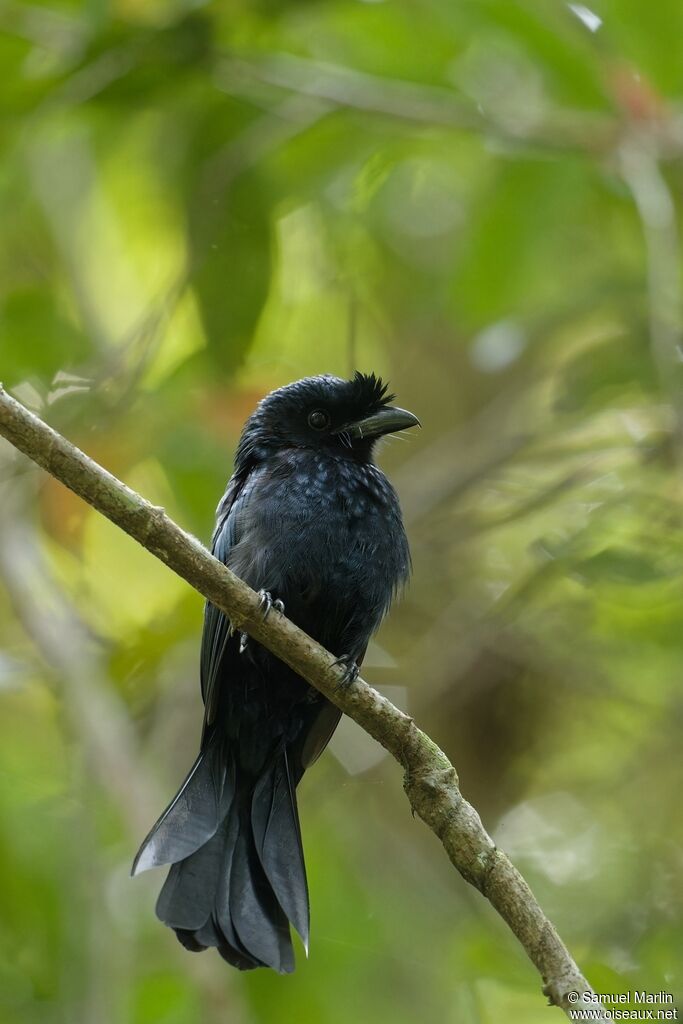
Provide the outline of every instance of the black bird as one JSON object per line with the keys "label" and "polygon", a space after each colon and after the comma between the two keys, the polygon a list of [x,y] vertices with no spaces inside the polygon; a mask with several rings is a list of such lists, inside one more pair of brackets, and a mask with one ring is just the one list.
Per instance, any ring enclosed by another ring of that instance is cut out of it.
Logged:
{"label": "black bird", "polygon": [[[205,710],[200,753],[181,788],[140,847],[132,874],[163,864],[172,864],[156,905],[157,917],[174,929],[181,943],[192,952],[215,946],[225,960],[242,970],[266,965],[286,974],[295,968],[290,923],[308,949],[309,901],[295,790],[303,774],[325,748],[339,720],[340,711],[266,649],[234,631],[224,615],[207,602],[201,648],[201,687]],[[234,472],[218,508],[212,552],[261,595],[266,616],[274,606],[340,658],[353,680],[371,637],[409,573],[410,557],[396,492],[372,460],[377,438],[419,423],[414,414],[389,405],[393,398],[378,377],[357,373],[350,381],[327,375],[307,378],[274,391],[262,400],[246,424],[237,449]]]}

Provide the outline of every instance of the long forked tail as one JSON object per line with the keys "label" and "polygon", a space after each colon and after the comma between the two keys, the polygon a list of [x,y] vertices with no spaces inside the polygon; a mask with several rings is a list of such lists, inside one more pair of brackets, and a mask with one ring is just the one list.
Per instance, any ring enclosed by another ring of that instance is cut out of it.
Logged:
{"label": "long forked tail", "polygon": [[172,864],[157,903],[157,917],[174,929],[183,946],[197,952],[213,945],[225,960],[243,970],[265,965],[285,974],[294,970],[294,957],[289,924],[295,928],[308,950],[309,901],[294,784],[292,780],[285,749],[270,760],[257,779],[243,775],[217,739],[205,746],[180,790],[143,843],[133,865],[133,875],[162,864]]}

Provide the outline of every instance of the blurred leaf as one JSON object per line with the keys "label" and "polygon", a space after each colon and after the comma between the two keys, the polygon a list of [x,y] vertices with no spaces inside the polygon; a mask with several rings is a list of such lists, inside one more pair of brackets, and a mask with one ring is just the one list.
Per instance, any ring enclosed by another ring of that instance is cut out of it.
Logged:
{"label": "blurred leaf", "polygon": [[542,68],[544,76],[559,100],[581,106],[594,107],[604,105],[604,94],[601,78],[601,66],[590,33],[583,28],[570,12],[567,4],[537,4],[523,0],[484,0],[470,7],[478,21],[485,18],[488,23],[481,28],[505,30],[533,60],[535,66]]}
{"label": "blurred leaf", "polygon": [[643,71],[666,95],[679,94],[683,86],[683,69],[675,47],[671,47],[671,39],[680,39],[683,34],[683,9],[677,0],[658,0],[647,19],[643,20],[643,9],[639,0],[603,0],[600,6],[604,16],[605,31],[613,42],[615,50],[633,65],[636,72]]}
{"label": "blurred leaf", "polygon": [[651,351],[646,338],[636,333],[626,335],[593,344],[569,361],[562,374],[557,406],[558,410],[564,412],[588,412],[616,402],[627,403],[634,400],[643,400],[658,390],[659,382]]}
{"label": "blurred leaf", "polygon": [[602,551],[595,555],[576,564],[573,571],[585,583],[606,582],[623,585],[637,585],[650,583],[671,577],[671,571],[658,565],[645,554],[625,549],[611,548]]}
{"label": "blurred leaf", "polygon": [[4,339],[0,349],[4,382],[10,385],[23,379],[38,377],[48,385],[59,370],[78,370],[81,362],[89,356],[89,346],[84,336],[61,315],[56,305],[54,295],[47,290],[36,287],[13,291],[6,299],[0,313],[0,334]]}

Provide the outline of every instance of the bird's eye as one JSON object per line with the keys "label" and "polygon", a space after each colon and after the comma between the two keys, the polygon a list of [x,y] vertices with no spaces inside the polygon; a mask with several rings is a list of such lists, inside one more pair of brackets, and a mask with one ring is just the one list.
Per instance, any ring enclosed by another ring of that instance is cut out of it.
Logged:
{"label": "bird's eye", "polygon": [[314,430],[324,430],[330,425],[331,419],[329,415],[326,411],[318,409],[311,412],[308,417],[308,423]]}

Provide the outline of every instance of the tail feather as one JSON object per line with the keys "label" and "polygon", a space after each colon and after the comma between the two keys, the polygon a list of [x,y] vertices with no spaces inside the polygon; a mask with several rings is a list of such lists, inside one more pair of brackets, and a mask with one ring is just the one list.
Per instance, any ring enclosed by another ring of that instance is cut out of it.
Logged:
{"label": "tail feather", "polygon": [[154,867],[181,862],[203,847],[215,833],[227,809],[234,797],[234,778],[227,770],[229,763],[223,755],[220,743],[215,738],[200,753],[177,794],[155,824],[139,849],[132,867],[132,876]]}
{"label": "tail feather", "polygon": [[[226,820],[225,855],[223,867],[215,893],[214,910],[208,925],[197,937],[208,946],[216,946],[221,956],[231,964],[242,969],[247,969],[261,966],[261,962],[247,951],[236,931],[232,916],[230,895],[232,878],[240,830],[240,817],[236,801],[230,809]],[[218,936],[218,941],[212,941],[212,936]]]}
{"label": "tail feather", "polygon": [[294,955],[290,931],[290,922],[308,947],[309,919],[308,894],[295,791],[284,751],[272,759],[256,781],[240,773],[231,757],[227,763],[218,743],[209,744],[194,766],[179,793],[151,831],[136,858],[133,874],[161,863],[172,863],[157,902],[157,917],[174,929],[183,946],[196,952],[214,946],[225,960],[242,970],[266,965],[284,974],[294,970]]}
{"label": "tail feather", "polygon": [[[229,893],[229,914],[238,939],[245,950],[260,963],[283,973],[290,973],[294,968],[294,957],[288,921],[263,871],[251,837],[246,829],[241,829],[234,851]],[[219,908],[219,924],[223,921],[226,908]]]}
{"label": "tail feather", "polygon": [[156,908],[157,917],[170,927],[190,931],[201,929],[207,921],[213,911],[214,895],[224,860],[224,835],[222,827],[198,850],[181,862],[172,865],[158,898]]}
{"label": "tail feather", "polygon": [[286,917],[299,934],[308,954],[310,919],[308,891],[303,848],[295,792],[290,775],[286,751],[276,761],[271,771],[263,775],[254,790],[251,808],[251,824],[257,852],[265,875]]}

